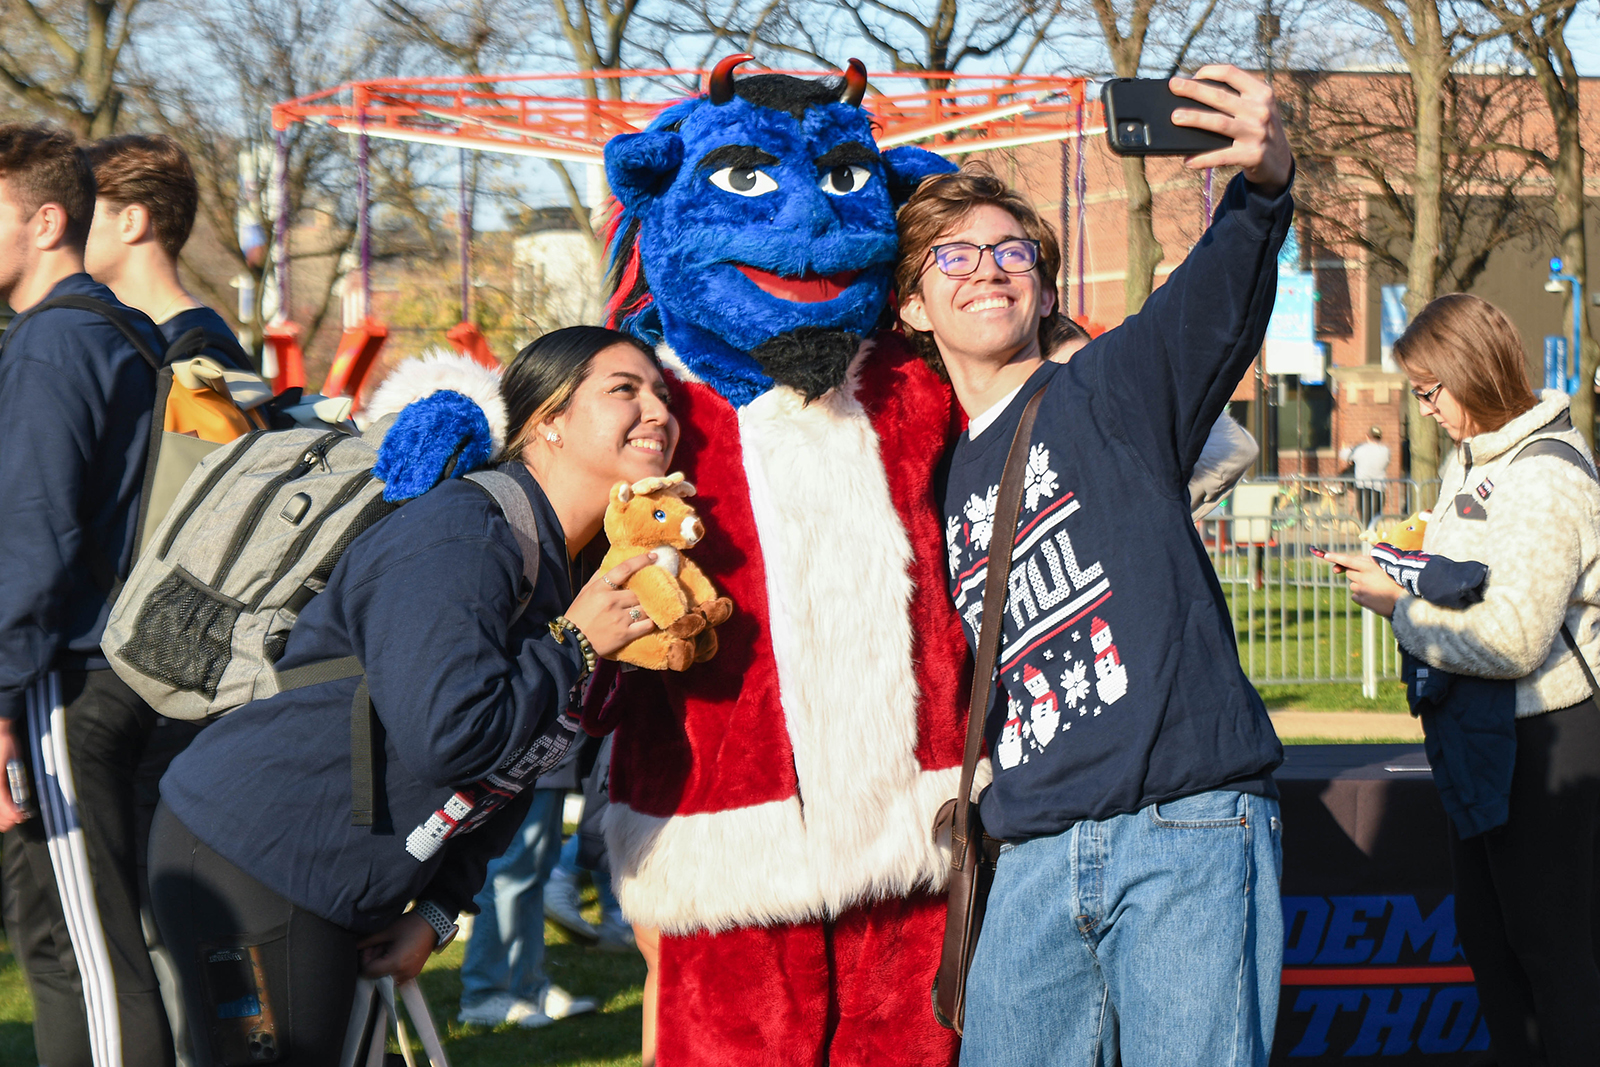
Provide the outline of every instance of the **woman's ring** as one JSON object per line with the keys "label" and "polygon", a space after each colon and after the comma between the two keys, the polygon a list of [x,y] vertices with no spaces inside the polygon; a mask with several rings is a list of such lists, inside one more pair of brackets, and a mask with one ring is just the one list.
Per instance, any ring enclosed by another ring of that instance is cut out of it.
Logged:
{"label": "woman's ring", "polygon": [[614,590],[618,590],[619,588],[610,578],[608,575],[602,575],[602,581]]}
{"label": "woman's ring", "polygon": [[628,614],[630,619],[635,622],[640,621],[643,614],[637,606],[629,609]]}

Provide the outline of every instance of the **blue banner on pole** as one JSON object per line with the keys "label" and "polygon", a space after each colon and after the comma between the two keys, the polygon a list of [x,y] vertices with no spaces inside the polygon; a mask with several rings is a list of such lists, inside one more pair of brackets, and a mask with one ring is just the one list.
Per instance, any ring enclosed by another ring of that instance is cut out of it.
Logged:
{"label": "blue banner on pole", "polygon": [[1566,338],[1558,335],[1546,335],[1544,339],[1544,348],[1545,388],[1575,393],[1574,381],[1570,381],[1566,373],[1568,344]]}

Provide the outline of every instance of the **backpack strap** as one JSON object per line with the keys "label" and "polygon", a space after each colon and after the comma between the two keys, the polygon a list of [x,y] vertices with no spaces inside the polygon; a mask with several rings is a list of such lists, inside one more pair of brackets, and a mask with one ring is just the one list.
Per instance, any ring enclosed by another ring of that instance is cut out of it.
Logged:
{"label": "backpack strap", "polygon": [[69,294],[48,299],[32,307],[11,324],[12,329],[22,319],[37,312],[55,308],[81,310],[96,314],[105,319],[118,329],[153,370],[160,371],[165,363],[164,359],[134,327],[122,310],[98,298],[74,294]]}
{"label": "backpack strap", "polygon": [[238,370],[254,370],[253,362],[235,338],[207,331],[204,327],[194,327],[180,335],[170,343],[164,360],[169,364],[201,355],[208,351],[221,353]]}
{"label": "backpack strap", "polygon": [[467,475],[464,479],[477,485],[493,499],[510,525],[523,557],[523,575],[526,580],[526,588],[518,591],[517,603],[511,618],[512,625],[519,620],[530,602],[538,577],[540,561],[540,545],[537,527],[531,506],[523,489],[511,476],[497,470],[480,470]]}
{"label": "backpack strap", "polygon": [[[1569,442],[1549,437],[1534,440],[1520,449],[1510,462],[1515,463],[1527,458],[1545,456],[1557,459],[1575,466],[1592,480],[1598,480],[1596,472],[1584,459],[1580,451]],[[1569,650],[1576,658],[1590,686],[1592,695],[1600,702],[1600,685],[1567,624],[1563,621],[1560,633]],[[1548,429],[1564,430],[1572,428],[1569,413],[1564,412],[1539,432]]]}

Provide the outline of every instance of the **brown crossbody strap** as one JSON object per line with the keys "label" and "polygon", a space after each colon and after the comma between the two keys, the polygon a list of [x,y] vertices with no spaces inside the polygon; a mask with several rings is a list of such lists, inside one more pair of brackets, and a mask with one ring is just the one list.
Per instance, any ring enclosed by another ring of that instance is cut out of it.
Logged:
{"label": "brown crossbody strap", "polygon": [[1013,549],[1024,484],[1027,455],[1037,412],[1047,386],[1041,386],[1026,404],[1009,449],[998,492],[996,512],[992,529],[983,605],[969,707],[969,717],[955,823],[963,840],[967,840],[968,814],[970,796],[991,694],[993,690]]}

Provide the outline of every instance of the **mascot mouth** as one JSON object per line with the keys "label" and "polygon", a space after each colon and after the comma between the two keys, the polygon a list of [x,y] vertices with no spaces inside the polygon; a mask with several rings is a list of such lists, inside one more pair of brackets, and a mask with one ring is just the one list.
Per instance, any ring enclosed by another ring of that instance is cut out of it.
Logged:
{"label": "mascot mouth", "polygon": [[845,271],[827,275],[808,273],[798,277],[784,276],[744,264],[734,263],[735,267],[763,292],[786,301],[808,303],[829,301],[841,295],[860,275],[861,271]]}

